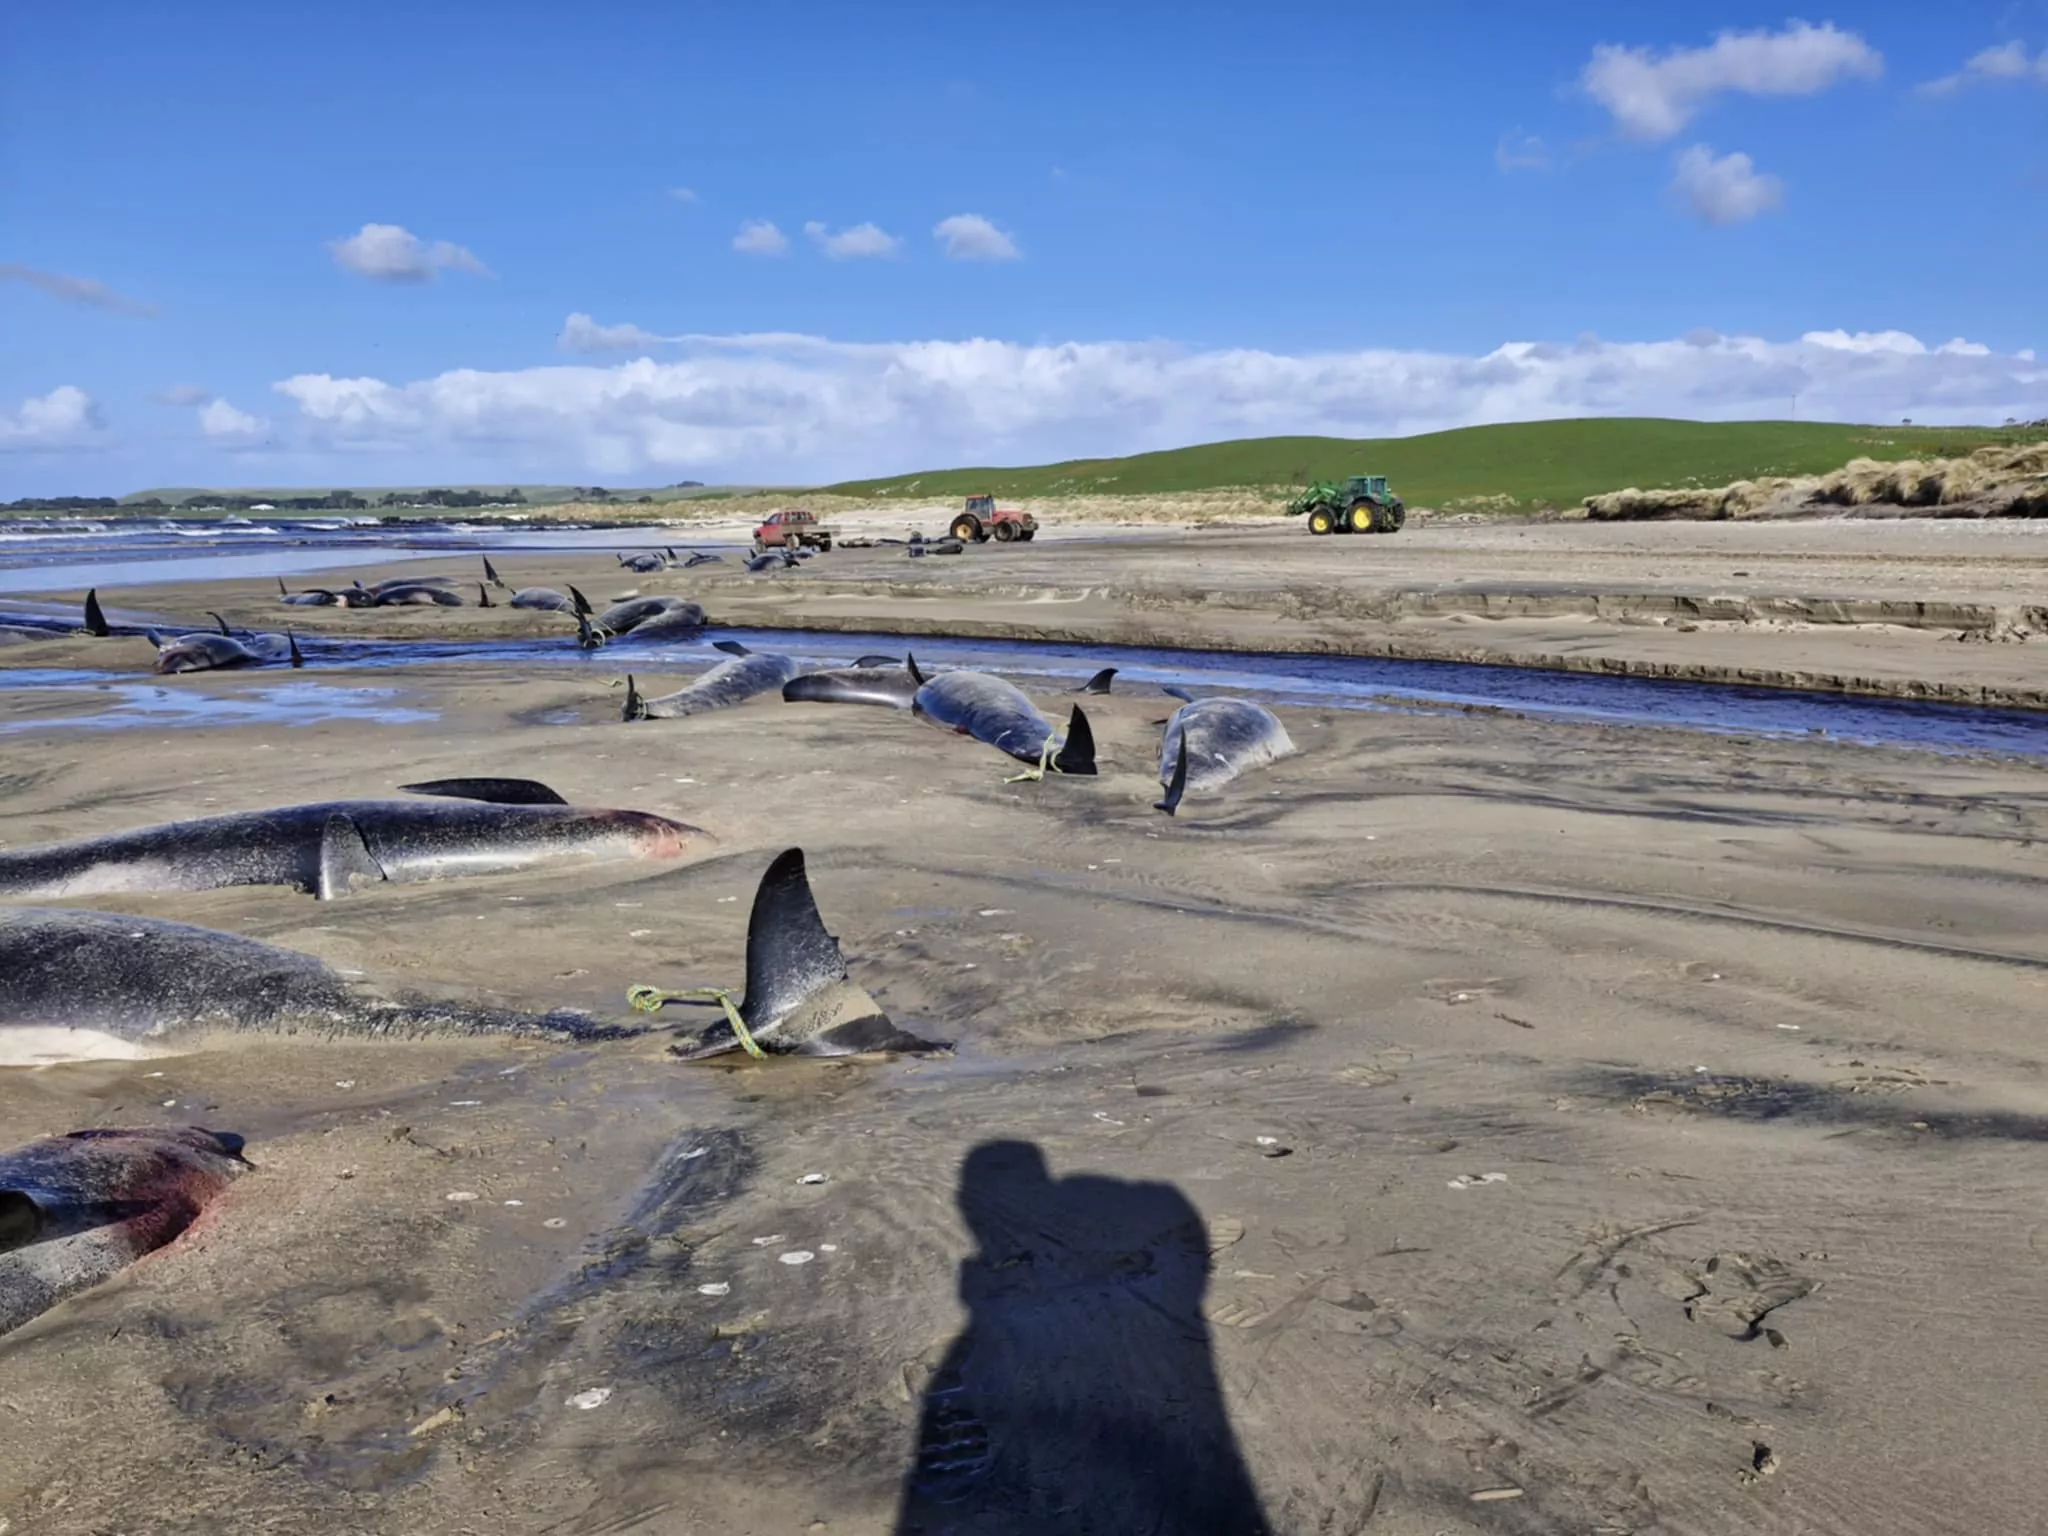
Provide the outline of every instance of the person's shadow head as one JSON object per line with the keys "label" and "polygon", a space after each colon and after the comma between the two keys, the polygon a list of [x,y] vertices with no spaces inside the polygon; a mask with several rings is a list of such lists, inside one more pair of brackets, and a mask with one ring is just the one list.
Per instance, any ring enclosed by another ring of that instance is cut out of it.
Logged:
{"label": "person's shadow head", "polygon": [[976,1147],[963,1163],[957,1200],[979,1247],[960,1267],[960,1291],[970,1316],[925,1393],[916,1459],[904,1482],[898,1536],[1113,1532],[1120,1536],[1261,1536],[1269,1530],[1224,1410],[1201,1305],[1210,1269],[1206,1229],[1192,1204],[1173,1186],[1082,1175],[1054,1180],[1039,1148],[1027,1142],[995,1141]]}

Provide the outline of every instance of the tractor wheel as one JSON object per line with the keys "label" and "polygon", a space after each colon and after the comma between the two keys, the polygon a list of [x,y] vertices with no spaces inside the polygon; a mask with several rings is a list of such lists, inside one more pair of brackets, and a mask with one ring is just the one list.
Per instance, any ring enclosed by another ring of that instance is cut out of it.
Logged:
{"label": "tractor wheel", "polygon": [[1037,531],[1035,527],[1021,531],[1018,535],[1019,542],[1029,542],[1033,540]]}
{"label": "tractor wheel", "polygon": [[971,515],[964,515],[954,521],[950,530],[951,537],[962,542],[977,541],[984,537],[979,521]]}
{"label": "tractor wheel", "polygon": [[999,542],[1010,542],[1015,539],[1017,531],[1015,525],[1009,522],[999,522],[994,525],[993,532],[995,539]]}
{"label": "tractor wheel", "polygon": [[1390,534],[1400,531],[1405,523],[1405,506],[1399,502],[1393,502],[1379,509],[1376,513],[1374,520],[1375,531]]}
{"label": "tractor wheel", "polygon": [[1336,521],[1331,511],[1326,507],[1318,507],[1309,513],[1308,520],[1309,532],[1313,535],[1324,535],[1332,533],[1336,526]]}
{"label": "tractor wheel", "polygon": [[1363,534],[1377,531],[1377,510],[1371,502],[1360,502],[1351,507],[1348,513],[1348,527],[1351,532]]}

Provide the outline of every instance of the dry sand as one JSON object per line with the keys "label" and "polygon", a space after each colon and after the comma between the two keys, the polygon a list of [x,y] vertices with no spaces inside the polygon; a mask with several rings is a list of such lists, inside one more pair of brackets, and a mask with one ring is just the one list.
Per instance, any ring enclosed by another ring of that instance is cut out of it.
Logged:
{"label": "dry sand", "polygon": [[[254,1167],[185,1240],[0,1342],[0,1530],[28,1532],[887,1533],[930,1394],[940,1428],[1011,1466],[1029,1448],[1036,1523],[978,1512],[973,1491],[924,1530],[1076,1532],[1116,1505],[1115,1442],[1067,1432],[1105,1403],[1158,1430],[1157,1462],[1206,1415],[1204,1356],[1271,1530],[1292,1533],[2023,1532],[2048,1502],[2048,1285],[2048,767],[1515,718],[1282,711],[1303,752],[1167,819],[1153,812],[1156,701],[1092,699],[1103,777],[1006,786],[1007,759],[887,710],[756,702],[726,713],[625,727],[592,681],[472,667],[407,672],[435,720],[5,736],[8,845],[481,772],[543,778],[578,801],[672,813],[722,840],[701,863],[374,889],[330,905],[270,890],[107,902],[297,946],[386,982],[509,1004],[621,1010],[627,985],[739,984],[752,885],[775,850],[797,844],[856,975],[914,1032],[958,1042],[950,1059],[681,1067],[650,1041],[591,1048],[244,1039],[165,1061],[0,1074],[7,1141],[89,1125],[198,1123],[248,1134]],[[1058,1177],[1087,1173],[1147,1188],[1003,1181],[978,1196],[984,1264],[955,1199],[970,1150],[1003,1137],[1037,1145]],[[961,572],[1148,556],[1050,544],[960,557]],[[1357,539],[1330,558],[1396,563],[1432,545]],[[168,680],[223,697],[276,680],[251,673]],[[1691,528],[1673,571],[1707,569],[1719,528]],[[316,616],[329,623],[447,624],[429,612]],[[501,562],[518,581],[575,573],[538,555]],[[2009,581],[1988,561],[1953,576],[1955,589]],[[1927,645],[1975,661],[2040,648]],[[1469,560],[1529,563],[1501,534]],[[964,1288],[978,1323],[957,1387]],[[765,613],[823,569],[751,601]]]}

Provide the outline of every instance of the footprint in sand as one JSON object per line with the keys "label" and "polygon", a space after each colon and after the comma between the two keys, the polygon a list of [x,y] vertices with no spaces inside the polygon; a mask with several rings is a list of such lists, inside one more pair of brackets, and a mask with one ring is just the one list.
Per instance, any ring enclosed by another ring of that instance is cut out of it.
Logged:
{"label": "footprint in sand", "polygon": [[1758,1338],[1762,1320],[1776,1309],[1811,1294],[1816,1284],[1766,1253],[1721,1252],[1710,1257],[1689,1275],[1697,1290],[1684,1300],[1688,1317],[1739,1341]]}

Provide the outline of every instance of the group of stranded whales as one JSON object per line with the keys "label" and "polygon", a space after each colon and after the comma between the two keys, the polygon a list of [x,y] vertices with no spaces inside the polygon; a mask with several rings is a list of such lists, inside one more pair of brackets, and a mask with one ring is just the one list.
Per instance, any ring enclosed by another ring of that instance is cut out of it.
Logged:
{"label": "group of stranded whales", "polygon": [[[743,990],[673,994],[636,987],[622,1019],[578,1009],[527,1011],[378,988],[305,953],[182,921],[56,905],[96,897],[276,886],[330,901],[360,888],[587,862],[685,859],[713,841],[703,830],[645,811],[575,806],[536,780],[492,777],[430,780],[399,786],[410,798],[341,800],[228,813],[0,852],[0,1069],[190,1053],[223,1034],[520,1037],[609,1049],[660,1043],[671,1057],[695,1062],[734,1053],[835,1057],[948,1049],[902,1029],[857,981],[817,908],[801,848],[786,848],[767,865],[749,913]],[[248,1165],[239,1135],[189,1128],[83,1130],[0,1151],[0,1335],[175,1239]],[[625,719],[682,718],[779,691],[786,702],[882,705],[993,747],[1027,766],[1021,778],[1098,773],[1093,728],[1077,703],[1061,730],[1010,680],[970,668],[926,672],[912,656],[861,655],[851,665],[806,672],[794,658],[719,640],[725,658],[674,693],[647,699],[627,676]],[[1259,704],[1165,688],[1182,703],[1166,721],[1157,764],[1164,812],[1296,749],[1279,719]],[[694,638],[707,624],[702,606],[677,597],[628,596],[599,611],[575,587],[520,589],[508,604],[571,614],[586,646],[619,637]],[[159,646],[159,670],[303,661],[295,637],[216,631],[174,635],[109,625],[94,592],[86,602],[87,632],[146,634]],[[282,595],[287,604],[461,604],[451,578],[422,578]],[[670,1027],[661,1010],[710,998],[721,1015],[704,1027]],[[1110,694],[1113,666],[1071,692]],[[486,557],[482,602],[505,585]]]}
{"label": "group of stranded whales", "polygon": [[[772,860],[757,889],[748,924],[743,996],[736,1007],[715,988],[726,1017],[700,1030],[602,1021],[578,1010],[533,1014],[374,993],[310,956],[224,932],[171,921],[78,909],[0,909],[0,1066],[39,1067],[71,1062],[180,1054],[221,1033],[255,1032],[369,1036],[514,1035],[594,1044],[667,1035],[669,1055],[691,1062],[736,1052],[828,1057],[948,1049],[902,1031],[852,976],[817,907],[801,850],[791,847]],[[0,1154],[0,1334],[5,1334],[176,1238],[246,1164],[240,1136],[187,1126],[179,1129],[90,1129],[42,1139]],[[674,997],[636,998],[641,1013],[657,1012]]]}

